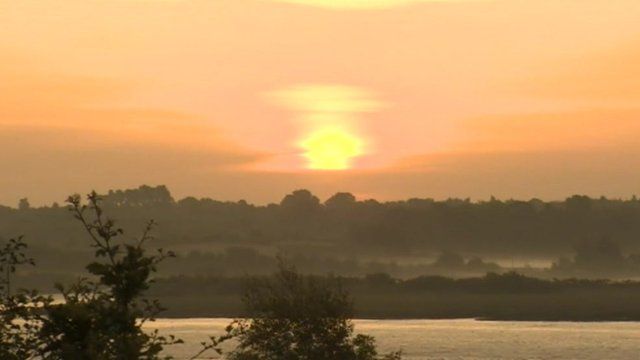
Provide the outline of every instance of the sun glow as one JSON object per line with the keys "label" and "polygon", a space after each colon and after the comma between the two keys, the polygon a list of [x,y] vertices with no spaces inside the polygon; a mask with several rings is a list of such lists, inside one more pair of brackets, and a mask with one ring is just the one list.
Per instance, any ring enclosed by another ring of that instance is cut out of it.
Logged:
{"label": "sun glow", "polygon": [[324,128],[313,133],[307,138],[300,142],[300,147],[305,150],[304,156],[308,159],[308,168],[319,170],[344,170],[350,168],[352,159],[357,156],[363,154],[363,141],[346,131],[336,127],[331,128]]}
{"label": "sun glow", "polygon": [[315,170],[345,170],[353,167],[355,158],[364,155],[372,150],[372,142],[367,136],[366,126],[363,122],[363,114],[376,112],[388,105],[378,100],[376,95],[370,91],[363,88],[339,84],[303,84],[272,92],[267,95],[270,100],[293,111],[293,123],[298,129],[299,135],[292,145],[296,147],[295,153],[297,159],[295,167],[300,167],[299,158],[306,159],[305,168]]}

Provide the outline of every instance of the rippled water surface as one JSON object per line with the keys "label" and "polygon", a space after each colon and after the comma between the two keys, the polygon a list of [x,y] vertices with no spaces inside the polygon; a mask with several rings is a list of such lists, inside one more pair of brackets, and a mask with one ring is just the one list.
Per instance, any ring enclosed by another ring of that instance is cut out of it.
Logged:
{"label": "rippled water surface", "polygon": [[[554,322],[493,322],[469,320],[356,320],[356,331],[376,336],[381,349],[385,351],[402,349],[406,359],[440,359],[444,360],[481,359],[584,359],[590,360],[617,359],[640,359],[640,322],[610,322],[588,323]],[[187,344],[173,347],[167,352],[179,359],[185,359],[197,352],[199,342],[206,339],[208,335],[220,334],[224,326],[229,323],[229,319],[161,319],[149,325],[158,328],[165,334],[173,334],[183,339]]]}

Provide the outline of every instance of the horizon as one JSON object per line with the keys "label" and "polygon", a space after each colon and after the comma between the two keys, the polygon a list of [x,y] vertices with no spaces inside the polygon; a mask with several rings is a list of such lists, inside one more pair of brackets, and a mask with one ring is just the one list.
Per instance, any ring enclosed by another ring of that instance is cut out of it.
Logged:
{"label": "horizon", "polygon": [[[108,196],[110,192],[127,191],[135,191],[147,186],[152,189],[165,188],[168,192],[172,199],[176,203],[186,199],[193,198],[199,201],[208,200],[225,203],[237,203],[244,202],[251,206],[260,207],[266,207],[270,205],[279,205],[281,200],[297,191],[308,191],[314,196],[318,198],[320,203],[324,205],[329,199],[335,195],[342,194],[349,194],[355,197],[356,202],[360,202],[375,201],[381,204],[400,202],[405,202],[413,200],[432,201],[436,202],[459,201],[464,201],[473,204],[480,204],[495,201],[504,203],[513,202],[527,202],[540,201],[547,204],[566,202],[569,199],[577,197],[585,197],[591,200],[622,201],[638,201],[638,197],[636,193],[625,197],[590,196],[585,194],[572,194],[563,198],[553,199],[545,199],[537,197],[525,198],[501,198],[491,195],[487,198],[453,197],[440,198],[428,197],[410,197],[391,199],[386,199],[358,196],[358,194],[348,191],[337,191],[330,194],[321,195],[315,192],[311,189],[302,188],[296,189],[283,193],[278,200],[264,203],[257,202],[253,202],[243,198],[235,199],[227,199],[204,196],[197,196],[186,194],[175,196],[170,187],[161,184],[157,185],[152,185],[144,184],[136,187],[120,189],[110,189],[103,191],[96,191],[99,196]],[[19,198],[19,202],[24,199],[28,201],[31,208],[48,208],[56,204],[63,207],[66,197],[61,200],[48,203],[32,203],[29,196]],[[15,210],[18,208],[17,204],[6,204],[0,203],[0,207],[7,207]],[[76,192],[67,195],[79,194]]]}

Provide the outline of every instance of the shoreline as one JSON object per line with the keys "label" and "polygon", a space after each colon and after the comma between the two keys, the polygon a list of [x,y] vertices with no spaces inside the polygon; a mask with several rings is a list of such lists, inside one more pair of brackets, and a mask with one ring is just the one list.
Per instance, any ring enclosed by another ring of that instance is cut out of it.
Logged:
{"label": "shoreline", "polygon": [[[515,317],[511,318],[487,317],[433,317],[427,318],[405,317],[376,317],[356,316],[351,320],[360,321],[466,321],[489,322],[523,322],[568,323],[635,323],[640,322],[640,318],[613,318],[591,319],[555,318],[547,318],[543,317],[537,318],[531,318]],[[246,318],[242,316],[193,316],[176,314],[176,315],[158,317],[156,320],[175,320],[179,319],[184,320],[236,319]]]}

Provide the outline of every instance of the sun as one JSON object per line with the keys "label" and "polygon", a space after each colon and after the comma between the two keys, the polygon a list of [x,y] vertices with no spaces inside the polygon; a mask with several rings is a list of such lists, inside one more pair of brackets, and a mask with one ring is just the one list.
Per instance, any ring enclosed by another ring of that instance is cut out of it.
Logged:
{"label": "sun", "polygon": [[353,158],[363,154],[363,141],[345,130],[335,127],[328,127],[316,131],[310,134],[307,138],[300,142],[300,147],[306,151],[302,155],[308,159],[307,168],[317,170],[344,170],[349,169]]}
{"label": "sun", "polygon": [[278,167],[299,170],[303,168],[309,170],[347,170],[357,166],[363,166],[362,162],[355,163],[355,159],[371,152],[374,142],[368,137],[369,133],[362,121],[363,115],[381,110],[386,104],[378,99],[376,94],[365,88],[342,84],[300,84],[267,93],[268,100],[294,111],[293,123],[297,134],[283,155],[270,161],[274,164],[279,160]]}

